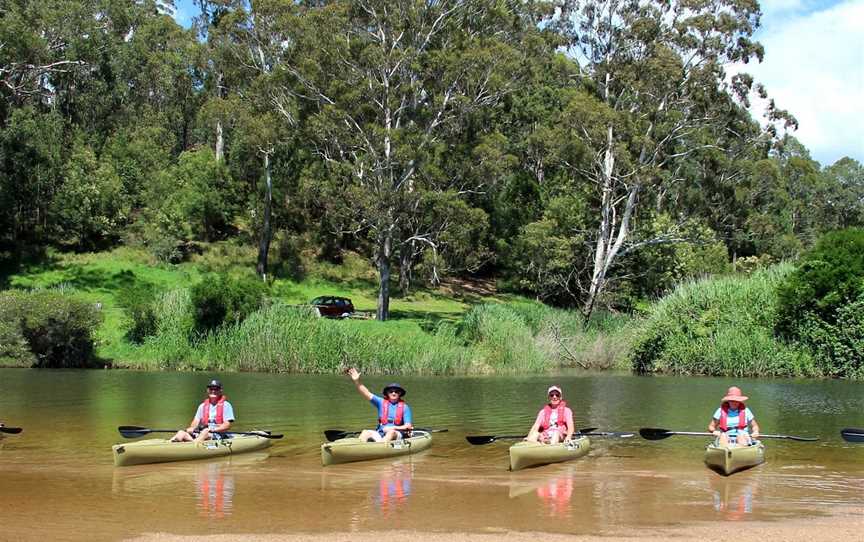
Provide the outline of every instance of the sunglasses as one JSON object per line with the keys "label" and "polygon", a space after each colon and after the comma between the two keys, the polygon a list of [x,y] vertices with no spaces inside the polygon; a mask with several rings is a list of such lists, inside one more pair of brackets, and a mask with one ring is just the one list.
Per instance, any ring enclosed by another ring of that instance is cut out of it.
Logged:
{"label": "sunglasses", "polygon": [[549,392],[549,397],[556,397],[560,398],[561,396],[561,394],[557,392],[551,392],[550,394]]}
{"label": "sunglasses", "polygon": [[397,394],[398,396],[399,392],[400,391],[395,390],[391,390],[386,393],[391,394]]}
{"label": "sunglasses", "polygon": [[207,390],[210,391],[220,392],[222,389],[223,388],[209,387],[208,386]]}

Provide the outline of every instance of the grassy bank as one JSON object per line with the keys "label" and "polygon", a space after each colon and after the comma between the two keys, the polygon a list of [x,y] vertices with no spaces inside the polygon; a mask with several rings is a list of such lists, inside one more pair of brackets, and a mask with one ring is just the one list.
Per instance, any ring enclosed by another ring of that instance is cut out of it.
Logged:
{"label": "grassy bank", "polygon": [[793,269],[792,264],[782,264],[748,275],[735,275],[689,282],[680,286],[653,306],[633,352],[633,365],[636,372],[699,375],[758,376],[823,376],[805,347],[787,344],[775,337],[774,329],[777,319],[777,286]]}
{"label": "grassy bank", "polygon": [[[368,373],[482,374],[546,372],[567,367],[596,368],[624,368],[635,333],[629,316],[599,316],[586,329],[578,313],[554,309],[514,296],[452,285],[434,290],[423,290],[391,300],[391,321],[362,320],[335,321],[317,318],[301,305],[319,295],[330,294],[351,297],[358,311],[372,312],[375,308],[375,273],[366,261],[350,253],[340,267],[310,260],[303,262],[301,278],[279,277],[271,285],[272,298],[268,305],[240,323],[203,335],[194,333],[190,289],[207,273],[244,274],[254,267],[254,251],[229,244],[216,244],[183,265],[158,265],[144,253],[129,249],[90,254],[56,254],[43,263],[23,268],[5,277],[5,282],[14,289],[57,289],[100,307],[102,322],[96,333],[96,354],[112,366],[153,370],[205,369],[317,373],[334,372],[349,364],[358,366]],[[118,301],[124,289],[145,284],[156,293],[157,333],[138,345],[126,337],[132,322]]]}

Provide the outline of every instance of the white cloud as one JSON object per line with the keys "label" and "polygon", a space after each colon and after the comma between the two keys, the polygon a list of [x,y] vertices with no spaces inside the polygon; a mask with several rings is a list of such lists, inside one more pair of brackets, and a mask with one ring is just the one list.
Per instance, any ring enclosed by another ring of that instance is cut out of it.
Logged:
{"label": "white cloud", "polygon": [[[765,47],[766,55],[762,64],[750,64],[744,68],[766,86],[769,94],[781,108],[789,110],[799,120],[800,128],[794,134],[823,165],[829,165],[844,156],[850,156],[864,163],[864,34],[861,30],[864,19],[864,0],[850,0],[822,9],[794,0],[772,0],[764,3],[763,27],[757,37]],[[762,113],[754,107],[754,116]]]}

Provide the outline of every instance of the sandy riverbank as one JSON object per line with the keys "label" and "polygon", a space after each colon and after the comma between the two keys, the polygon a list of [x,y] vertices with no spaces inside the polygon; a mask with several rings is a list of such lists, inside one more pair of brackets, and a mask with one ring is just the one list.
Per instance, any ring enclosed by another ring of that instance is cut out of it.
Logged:
{"label": "sandy riverbank", "polygon": [[378,542],[395,538],[402,542],[521,542],[525,540],[541,540],[545,542],[623,542],[653,540],[739,542],[743,538],[776,542],[806,540],[810,542],[843,542],[859,539],[864,528],[864,509],[829,517],[779,521],[729,522],[663,527],[647,527],[636,530],[629,529],[618,532],[612,531],[604,535],[574,535],[508,531],[479,533],[401,531],[397,537],[394,531],[274,534],[232,534],[197,536],[180,536],[167,533],[151,533],[130,540],[137,542],[232,542],[238,540],[258,542]]}

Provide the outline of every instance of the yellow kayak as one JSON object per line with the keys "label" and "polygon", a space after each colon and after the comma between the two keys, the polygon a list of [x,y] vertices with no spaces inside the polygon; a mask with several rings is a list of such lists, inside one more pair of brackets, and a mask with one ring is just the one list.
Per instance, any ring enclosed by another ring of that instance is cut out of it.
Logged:
{"label": "yellow kayak", "polygon": [[510,447],[509,451],[510,461],[510,470],[514,471],[530,467],[572,460],[586,455],[590,449],[590,439],[584,436],[570,440],[568,444],[561,443],[556,445],[526,442],[519,442]]}
{"label": "yellow kayak", "polygon": [[706,447],[705,458],[706,465],[716,471],[727,476],[739,471],[761,464],[765,461],[765,447],[760,441],[756,441],[753,445],[747,446],[740,446],[734,445],[727,447],[720,446],[715,442],[710,444]]}
{"label": "yellow kayak", "polygon": [[151,463],[156,463],[191,460],[221,457],[265,449],[271,445],[270,439],[255,435],[243,435],[220,440],[209,440],[199,444],[192,442],[174,442],[164,439],[151,439],[115,445],[112,448],[115,466],[126,466]]}
{"label": "yellow kayak", "polygon": [[414,430],[410,438],[387,442],[362,442],[358,437],[345,438],[322,444],[321,449],[322,466],[352,462],[387,458],[418,453],[429,448],[432,443],[431,434],[425,431]]}

